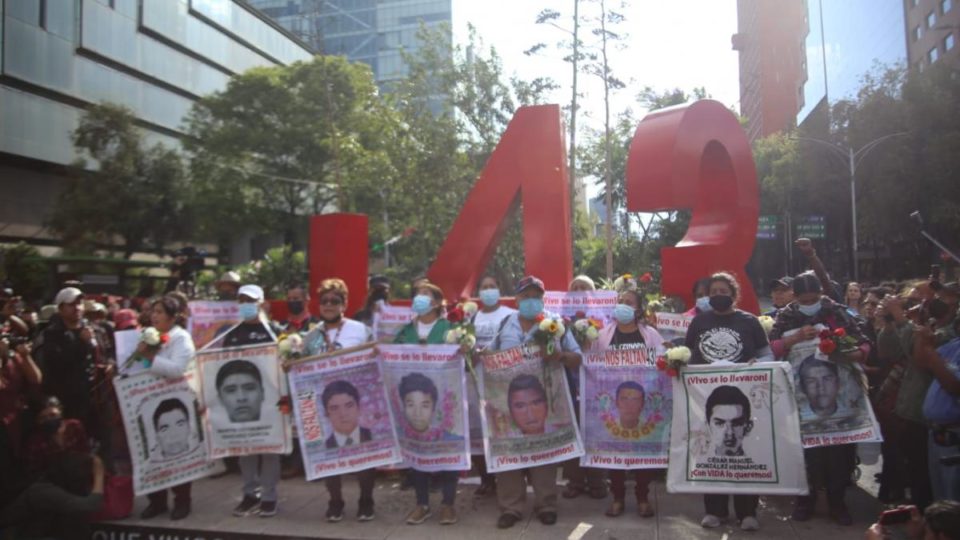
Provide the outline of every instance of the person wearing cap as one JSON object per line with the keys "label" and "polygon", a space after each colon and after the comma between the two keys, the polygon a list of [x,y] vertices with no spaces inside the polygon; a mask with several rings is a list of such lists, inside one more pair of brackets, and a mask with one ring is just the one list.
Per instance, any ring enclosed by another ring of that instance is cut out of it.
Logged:
{"label": "person wearing cap", "polygon": [[120,331],[138,328],[138,315],[134,310],[127,308],[117,310],[114,314],[114,326],[116,331]]}
{"label": "person wearing cap", "polygon": [[76,419],[83,423],[89,433],[95,433],[93,418],[92,388],[95,374],[95,344],[92,330],[85,326],[83,315],[83,293],[76,287],[66,287],[58,292],[54,300],[58,312],[51,317],[50,323],[38,336],[35,344],[34,357],[43,374],[42,390],[44,394],[58,397],[63,405],[64,417]]}
{"label": "person wearing cap", "polygon": [[238,273],[233,271],[227,271],[222,274],[219,279],[214,282],[214,286],[217,292],[217,299],[221,301],[236,301],[239,293],[240,286],[240,277]]}
{"label": "person wearing cap", "polygon": [[374,315],[382,305],[390,301],[391,288],[389,280],[387,277],[380,275],[371,276],[368,282],[368,287],[369,291],[363,308],[353,315],[353,319],[358,321],[368,326],[372,326]]}
{"label": "person wearing cap", "polygon": [[[265,518],[276,515],[278,506],[277,486],[281,473],[281,455],[277,454],[244,455],[237,459],[243,480],[243,499],[233,510],[233,515],[239,517],[258,515]],[[261,305],[264,299],[264,292],[258,285],[248,284],[239,288],[237,299],[241,321],[223,336],[223,347],[236,347],[256,344],[277,343],[276,335],[261,312]]]}
{"label": "person wearing cap", "polygon": [[792,286],[793,278],[789,276],[785,276],[771,282],[770,286],[772,303],[772,308],[763,314],[775,318],[780,310],[792,302],[794,298]]}
{"label": "person wearing cap", "polygon": [[283,333],[295,333],[305,334],[315,325],[321,321],[310,313],[310,296],[306,287],[300,283],[292,283],[287,287],[286,298],[288,315],[287,320],[280,328]]}
{"label": "person wearing cap", "polygon": [[[857,342],[857,348],[842,360],[863,365],[870,354],[871,345],[864,335],[862,319],[853,315],[841,304],[824,295],[820,279],[812,271],[795,276],[792,285],[795,300],[779,312],[770,335],[772,351],[779,360],[785,358],[791,348],[798,343],[817,338],[819,334],[818,325],[826,328],[833,332],[840,329]],[[825,487],[830,517],[844,527],[853,523],[844,500],[845,491],[855,467],[856,443],[805,449],[804,454],[810,491],[810,495],[798,497],[791,518],[796,521],[807,521],[812,517],[818,488]],[[797,331],[787,336],[783,335],[792,331]]]}
{"label": "person wearing cap", "polygon": [[[702,307],[697,303],[701,310],[690,323],[685,339],[685,346],[691,350],[690,364],[737,363],[747,363],[773,360],[766,334],[756,316],[737,308],[741,288],[734,275],[724,272],[719,272],[710,276],[707,283],[708,302]],[[705,528],[717,528],[729,515],[729,495],[720,493],[704,494],[705,513],[700,524]],[[742,530],[749,531],[758,530],[760,525],[755,514],[760,497],[749,494],[734,494],[733,499],[734,512]]]}
{"label": "person wearing cap", "polygon": [[[496,474],[498,504],[501,512],[497,524],[498,528],[504,529],[512,527],[520,520],[524,510],[526,494],[526,475],[528,475],[534,492],[534,510],[543,525],[554,525],[557,520],[557,491],[556,476],[558,465],[551,464]],[[488,349],[495,351],[504,350],[534,342],[538,326],[537,319],[541,314],[550,317],[558,316],[544,311],[543,300],[545,289],[543,282],[535,276],[526,276],[517,283],[514,293],[518,304],[518,312],[506,317],[500,331]],[[581,362],[581,350],[569,328],[560,341],[560,347],[552,355],[543,357],[545,362],[561,362],[568,371],[577,370]]]}

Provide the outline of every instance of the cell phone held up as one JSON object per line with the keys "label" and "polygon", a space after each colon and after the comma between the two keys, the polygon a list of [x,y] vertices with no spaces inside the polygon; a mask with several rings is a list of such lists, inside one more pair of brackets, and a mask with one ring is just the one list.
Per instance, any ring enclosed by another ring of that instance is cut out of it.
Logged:
{"label": "cell phone held up", "polygon": [[880,514],[878,522],[880,525],[887,526],[900,525],[908,522],[911,518],[911,510],[908,508],[904,508],[900,509],[897,509],[885,511]]}

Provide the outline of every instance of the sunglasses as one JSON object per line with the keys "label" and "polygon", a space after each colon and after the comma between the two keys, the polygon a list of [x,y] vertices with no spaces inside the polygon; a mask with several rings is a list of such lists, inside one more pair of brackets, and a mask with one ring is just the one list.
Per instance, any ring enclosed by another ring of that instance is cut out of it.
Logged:
{"label": "sunglasses", "polygon": [[339,298],[326,298],[320,300],[320,305],[328,305],[337,306],[343,304],[343,300]]}

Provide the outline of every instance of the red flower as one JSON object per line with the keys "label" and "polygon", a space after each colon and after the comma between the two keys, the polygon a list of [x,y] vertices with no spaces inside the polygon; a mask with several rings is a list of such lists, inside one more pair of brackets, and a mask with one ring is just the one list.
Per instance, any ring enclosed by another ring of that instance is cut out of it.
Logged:
{"label": "red flower", "polygon": [[577,320],[581,319],[586,318],[586,313],[583,311],[577,311],[574,316],[574,319]]}
{"label": "red flower", "polygon": [[666,361],[663,357],[659,357],[656,361],[656,365],[657,369],[662,371],[666,369],[667,365]]}
{"label": "red flower", "polygon": [[831,338],[833,334],[831,333],[829,329],[825,329],[820,332],[819,336],[821,340],[827,340]]}
{"label": "red flower", "polygon": [[833,353],[836,349],[837,345],[833,340],[829,339],[825,339],[820,342],[819,346],[819,350],[824,354],[829,355]]}
{"label": "red flower", "polygon": [[678,376],[678,372],[675,368],[670,368],[666,370],[666,374],[671,377],[675,377]]}
{"label": "red flower", "polygon": [[281,413],[287,415],[291,414],[292,409],[291,401],[289,396],[284,396],[277,402],[277,406]]}
{"label": "red flower", "polygon": [[650,272],[645,272],[638,280],[642,283],[650,283],[653,279],[653,278]]}
{"label": "red flower", "polygon": [[465,317],[465,314],[462,308],[459,305],[448,311],[447,316],[447,320],[454,324],[459,323],[463,321]]}
{"label": "red flower", "polygon": [[545,319],[545,315],[542,313],[541,313],[537,315],[534,320],[539,323],[540,322],[541,322]]}
{"label": "red flower", "polygon": [[159,340],[160,338],[160,344],[162,345],[168,343],[170,338],[168,334],[161,334]]}
{"label": "red flower", "polygon": [[846,336],[846,333],[844,328],[840,327],[840,328],[835,329],[833,333],[836,337],[842,338]]}

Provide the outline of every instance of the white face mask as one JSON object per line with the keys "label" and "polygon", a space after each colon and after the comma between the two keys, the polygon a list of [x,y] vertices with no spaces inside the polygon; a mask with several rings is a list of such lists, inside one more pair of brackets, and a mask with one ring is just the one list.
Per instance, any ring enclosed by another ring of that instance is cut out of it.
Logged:
{"label": "white face mask", "polygon": [[710,300],[709,296],[704,296],[696,299],[696,307],[702,312],[712,311],[712,307],[709,302]]}
{"label": "white face mask", "polygon": [[798,304],[798,308],[804,315],[809,316],[814,316],[818,314],[821,309],[821,304],[818,300],[815,304],[807,305]]}

